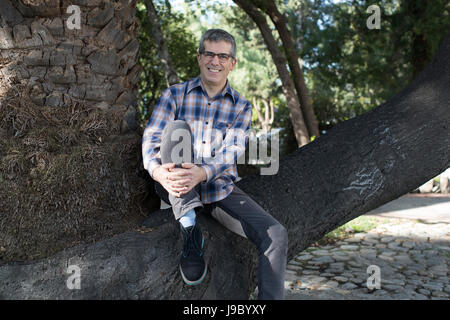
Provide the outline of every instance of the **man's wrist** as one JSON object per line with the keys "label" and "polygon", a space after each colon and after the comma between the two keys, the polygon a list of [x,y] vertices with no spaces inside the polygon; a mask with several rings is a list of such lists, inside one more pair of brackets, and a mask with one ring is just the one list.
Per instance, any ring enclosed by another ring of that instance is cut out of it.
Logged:
{"label": "man's wrist", "polygon": [[200,167],[202,175],[201,177],[201,181],[199,182],[203,182],[207,181],[207,177],[206,170],[202,167]]}
{"label": "man's wrist", "polygon": [[158,166],[152,169],[152,176],[153,180],[158,181],[156,182],[160,182],[159,179],[159,175],[156,173],[160,170],[157,169],[161,168],[161,165]]}

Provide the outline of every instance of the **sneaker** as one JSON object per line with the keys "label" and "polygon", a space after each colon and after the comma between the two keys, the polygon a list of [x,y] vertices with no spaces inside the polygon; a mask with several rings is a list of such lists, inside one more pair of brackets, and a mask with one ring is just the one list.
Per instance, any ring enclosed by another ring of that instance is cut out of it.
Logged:
{"label": "sneaker", "polygon": [[183,241],[183,245],[180,263],[180,271],[184,282],[188,285],[199,285],[203,280],[207,272],[207,267],[203,257],[203,253],[204,239],[199,225],[197,223],[193,226],[185,228],[180,224]]}

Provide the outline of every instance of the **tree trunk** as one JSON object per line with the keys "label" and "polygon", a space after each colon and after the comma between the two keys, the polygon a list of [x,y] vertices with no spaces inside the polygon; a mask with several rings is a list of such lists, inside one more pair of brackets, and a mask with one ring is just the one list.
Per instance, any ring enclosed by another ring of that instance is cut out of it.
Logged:
{"label": "tree trunk", "polygon": [[[263,98],[259,99],[255,97],[254,96],[252,100],[253,102],[253,107],[255,107],[257,114],[258,121],[263,131],[268,132],[271,130],[274,119],[274,108],[273,103],[271,99],[265,99]],[[260,101],[261,102],[265,105],[264,114],[263,116],[260,105]]]}
{"label": "tree trunk", "polygon": [[158,55],[161,61],[162,66],[165,74],[166,80],[168,86],[179,83],[180,80],[177,74],[169,52],[160,26],[160,22],[155,8],[151,0],[146,0],[145,2],[147,10],[148,17],[150,29],[150,33],[153,37],[158,51]]}
{"label": "tree trunk", "polygon": [[[136,38],[138,25],[135,16],[136,1],[126,2],[92,0],[88,1],[73,1],[80,9],[81,24],[79,29],[69,27],[70,17],[74,15],[67,12],[68,3],[56,0],[42,1],[16,1],[7,0],[2,2],[2,10],[1,15],[6,24],[0,27],[0,48],[5,64],[1,71],[6,78],[13,77],[19,82],[30,84],[30,96],[35,104],[56,107],[66,107],[82,99],[90,105],[106,103],[110,106],[115,105],[129,113],[135,113],[135,106],[129,107],[136,104],[137,84],[140,68],[136,63],[139,46]],[[129,121],[128,125],[136,130],[136,124]]]}
{"label": "tree trunk", "polygon": [[237,4],[248,14],[257,25],[271,54],[281,80],[284,94],[285,94],[290,113],[291,123],[292,121],[295,136],[299,147],[300,147],[309,143],[310,137],[304,119],[301,106],[295,90],[294,84],[286,67],[287,63],[276,41],[273,36],[264,16],[249,0],[232,0]]}
{"label": "tree trunk", "polygon": [[[281,160],[278,174],[271,176],[253,176],[242,179],[237,185],[249,194],[289,230],[288,260],[333,229],[414,189],[450,166],[450,107],[450,32],[438,52],[428,66],[408,87],[385,103],[367,113],[339,124],[323,136]],[[184,287],[177,267],[180,250],[180,235],[170,213],[155,213],[153,217],[159,226],[148,232],[127,232],[91,245],[78,246],[47,259],[25,264],[10,263],[0,266],[0,298],[82,298],[99,299],[103,298],[192,299],[245,299],[255,287],[255,248],[246,240],[223,229],[210,218],[199,215],[200,222],[205,229],[207,262],[210,272],[202,285],[192,288]],[[81,290],[67,289],[67,265],[80,266]]]}
{"label": "tree trunk", "polygon": [[[140,148],[141,137],[138,131],[136,100],[140,67],[136,64],[139,47],[137,39],[138,23],[134,13],[137,0],[131,1],[76,0],[72,1],[43,0],[39,1],[24,0],[20,1],[2,0],[0,6],[0,201],[0,260],[27,260],[41,258],[78,243],[97,240],[129,229],[143,219],[139,199],[144,193],[145,180],[137,175],[141,171]],[[69,4],[75,5],[80,9],[67,13]]]}
{"label": "tree trunk", "polygon": [[270,0],[271,1],[258,2],[258,7],[266,12],[270,17],[274,24],[283,43],[283,45],[292,75],[298,98],[302,107],[302,110],[310,137],[315,136],[316,138],[320,136],[319,128],[318,124],[305,82],[302,69],[299,63],[299,59],[294,44],[294,42],[287,28],[287,22],[285,16],[280,13],[274,1]]}

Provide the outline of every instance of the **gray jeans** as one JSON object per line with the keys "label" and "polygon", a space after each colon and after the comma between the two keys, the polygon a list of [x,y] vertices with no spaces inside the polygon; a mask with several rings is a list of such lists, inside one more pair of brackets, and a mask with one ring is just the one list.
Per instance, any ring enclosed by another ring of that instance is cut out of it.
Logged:
{"label": "gray jeans", "polygon": [[[212,216],[230,230],[247,238],[256,245],[258,253],[258,299],[284,299],[284,285],[288,243],[287,231],[281,224],[238,187],[234,186],[233,190],[226,198],[207,205],[210,207]],[[181,132],[188,133],[189,137],[182,137],[186,143],[192,141],[189,127],[184,120],[176,120],[167,124],[163,132],[161,144],[161,163],[179,163],[193,161],[192,154],[183,154],[179,148],[181,139],[171,140]],[[160,184],[156,182],[156,190],[163,201],[171,204],[174,215],[177,220],[191,209],[204,206],[199,197],[198,190],[193,190],[179,198],[170,195]],[[190,145],[182,150],[192,150]]]}

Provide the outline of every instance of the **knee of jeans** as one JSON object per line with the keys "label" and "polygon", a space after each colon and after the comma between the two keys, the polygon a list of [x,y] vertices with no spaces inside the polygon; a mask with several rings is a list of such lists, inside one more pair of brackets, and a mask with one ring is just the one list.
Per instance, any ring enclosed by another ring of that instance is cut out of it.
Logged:
{"label": "knee of jeans", "polygon": [[263,237],[261,245],[261,249],[265,251],[269,248],[280,250],[287,250],[288,246],[288,234],[286,228],[282,225],[278,223],[271,226],[265,231]]}
{"label": "knee of jeans", "polygon": [[287,248],[288,246],[288,233],[286,229],[283,225],[279,224],[278,224],[275,229],[276,229],[274,238],[276,239],[274,240],[280,247]]}
{"label": "knee of jeans", "polygon": [[166,135],[167,133],[167,131],[172,131],[178,129],[185,129],[190,130],[188,123],[184,120],[175,120],[168,122],[163,131],[163,136],[165,132]]}
{"label": "knee of jeans", "polygon": [[185,120],[175,120],[169,123],[169,125],[175,129],[182,128],[183,128],[189,129],[189,126]]}

